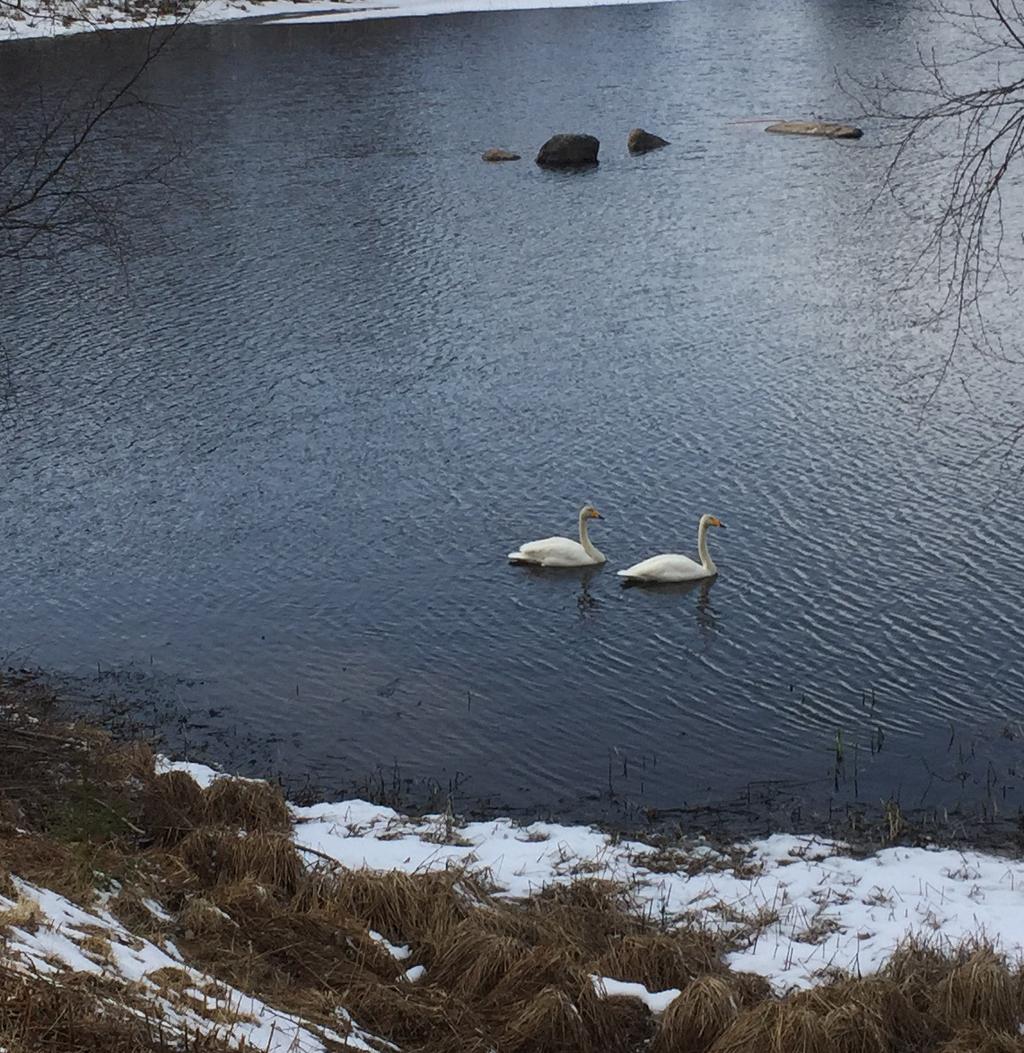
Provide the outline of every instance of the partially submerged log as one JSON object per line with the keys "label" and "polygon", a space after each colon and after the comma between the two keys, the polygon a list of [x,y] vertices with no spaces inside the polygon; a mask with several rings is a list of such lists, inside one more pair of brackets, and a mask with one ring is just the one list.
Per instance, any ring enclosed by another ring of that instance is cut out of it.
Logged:
{"label": "partially submerged log", "polygon": [[779,121],[768,126],[765,130],[772,133],[783,134],[812,136],[839,139],[859,139],[863,134],[863,130],[855,126],[837,122],[819,121],[797,121]]}
{"label": "partially submerged log", "polygon": [[482,159],[486,162],[496,162],[515,161],[520,159],[521,155],[515,153],[501,148],[490,148],[481,155]]}

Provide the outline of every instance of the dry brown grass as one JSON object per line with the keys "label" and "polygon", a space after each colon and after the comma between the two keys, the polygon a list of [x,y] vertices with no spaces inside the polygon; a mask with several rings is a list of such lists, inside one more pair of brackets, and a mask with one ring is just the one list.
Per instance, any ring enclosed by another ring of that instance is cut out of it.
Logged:
{"label": "dry brown grass", "polygon": [[204,793],[206,822],[226,826],[237,827],[250,832],[291,832],[291,814],[279,787],[263,782],[229,778],[215,779]]}
{"label": "dry brown grass", "polygon": [[19,894],[17,886],[16,886],[10,873],[7,869],[0,867],[0,896],[10,900],[16,900]]}
{"label": "dry brown grass", "polygon": [[65,976],[58,981],[34,975],[24,975],[0,964],[0,1042],[11,1053],[179,1053],[226,1053],[231,1047],[220,1039],[182,1033],[169,1026],[153,1003],[138,993],[84,974]]}
{"label": "dry brown grass", "polygon": [[201,896],[189,898],[184,908],[178,915],[178,924],[186,939],[194,939],[218,935],[235,923],[228,914],[211,901]]}
{"label": "dry brown grass", "polygon": [[[152,939],[171,937],[192,964],[212,977],[203,995],[180,969],[153,977],[170,995],[228,1023],[233,1011],[213,1006],[229,984],[308,1020],[342,1028],[336,1011],[343,1006],[364,1026],[411,1053],[852,1053],[1024,1053],[1016,1024],[1024,1018],[1024,984],[1019,970],[982,945],[951,953],[916,942],[901,947],[880,975],[863,979],[837,977],[812,990],[779,999],[761,977],[732,971],[723,964],[724,942],[702,930],[700,915],[671,932],[643,914],[627,889],[590,876],[550,888],[522,903],[493,897],[485,877],[457,868],[425,874],[379,873],[321,866],[311,869],[291,841],[288,808],[276,787],[222,778],[204,791],[182,772],[156,776],[148,749],[119,746],[84,729],[34,726],[18,730],[19,779],[33,781],[24,795],[12,795],[13,780],[0,772],[0,803],[31,818],[24,833],[0,821],[0,849],[6,870],[88,904],[101,874],[121,887],[109,906],[130,932]],[[146,1013],[145,992],[117,990],[140,1014],[133,1021],[101,1008],[114,999],[114,988],[6,977],[0,965],[0,1047],[23,1051],[146,1053],[165,1050],[159,1021]],[[683,992],[658,1020],[637,999],[598,997],[589,977],[596,974]],[[82,948],[99,961],[112,950],[101,932],[89,931]],[[411,958],[400,962],[368,934],[371,929],[411,949]],[[62,1017],[51,1047],[39,1011]],[[16,902],[6,923],[32,922],[31,908]],[[425,965],[426,976],[415,984],[399,979],[410,965]],[[0,894],[11,900],[15,887],[6,871],[0,871]],[[163,905],[171,917],[163,920],[145,906],[149,898]],[[188,1053],[221,1049],[188,1037]],[[649,862],[668,864],[670,848]]]}
{"label": "dry brown grass", "polygon": [[81,951],[92,959],[101,963],[111,963],[114,958],[110,940],[98,934],[89,934],[79,944]]}
{"label": "dry brown grass", "polygon": [[706,975],[695,979],[688,984],[662,1015],[652,1049],[656,1053],[705,1053],[736,1019],[741,1011],[742,999],[740,991],[724,976]]}
{"label": "dry brown grass", "polygon": [[487,890],[478,877],[459,868],[414,875],[399,872],[345,871],[315,872],[297,891],[293,904],[296,910],[319,912],[326,917],[359,919],[369,928],[400,944],[414,940],[429,954],[429,944],[437,945],[467,917],[473,908],[482,902]]}
{"label": "dry brown grass", "polygon": [[11,927],[33,932],[38,928],[44,919],[44,915],[36,901],[26,896],[19,896],[9,907],[0,909],[0,930]]}
{"label": "dry brown grass", "polygon": [[1024,1053],[1024,1039],[1020,1036],[978,1027],[960,1029],[946,1042],[937,1048],[936,1053]]}
{"label": "dry brown grass", "polygon": [[866,1050],[874,1049],[873,1036],[882,1033],[886,1041],[900,1048],[914,1048],[921,1042],[935,1038],[935,1022],[932,1015],[917,1008],[907,993],[906,980],[917,981],[913,973],[908,972],[901,983],[885,976],[872,976],[857,980],[845,978],[794,995],[791,1000],[794,1004],[813,1010],[828,1021],[829,1030],[837,1043],[846,1042],[847,1023],[852,1019],[859,1020],[866,1035]]}
{"label": "dry brown grass", "polygon": [[767,1001],[741,1013],[710,1047],[711,1053],[831,1053],[832,1047],[823,1018],[811,1009],[785,1002]]}
{"label": "dry brown grass", "polygon": [[824,1015],[825,1031],[835,1053],[888,1053],[891,1047],[891,1032],[887,1031],[877,1011],[861,1003],[853,1002],[843,1005],[837,1005]]}
{"label": "dry brown grass", "polygon": [[987,947],[978,947],[963,961],[956,964],[936,986],[932,1000],[933,1009],[946,1024],[952,1027],[965,1022],[996,1030],[1015,1031],[1021,1020],[1021,1000],[1018,980],[1007,967],[1006,962]]}
{"label": "dry brown grass", "polygon": [[191,831],[176,848],[176,853],[202,885],[233,884],[246,880],[254,881],[283,895],[291,896],[298,890],[305,876],[305,867],[291,838],[279,833],[257,832],[246,834],[226,828],[204,827]]}
{"label": "dry brown grass", "polygon": [[0,851],[11,871],[20,878],[36,885],[52,889],[87,907],[96,899],[96,871],[103,869],[102,864],[94,865],[96,853],[87,846],[75,846],[56,841],[44,834],[16,832],[7,836],[0,835]]}
{"label": "dry brown grass", "polygon": [[118,742],[108,742],[105,748],[96,751],[100,771],[106,773],[111,780],[122,782],[135,779],[139,785],[152,778],[154,772],[155,758],[152,748],[146,743],[138,741]]}
{"label": "dry brown grass", "polygon": [[917,939],[909,939],[896,948],[881,973],[883,977],[894,982],[915,1005],[923,1009],[929,1007],[934,988],[944,979],[951,967],[951,957],[935,946]]}
{"label": "dry brown grass", "polygon": [[155,896],[159,889],[145,889],[141,887],[123,886],[116,895],[110,899],[107,905],[110,913],[132,932],[146,939],[157,942],[172,930],[171,924],[160,918],[147,906],[144,900]]}
{"label": "dry brown grass", "polygon": [[740,1001],[741,1007],[746,1008],[773,997],[771,985],[765,977],[758,974],[729,969],[728,978]]}
{"label": "dry brown grass", "polygon": [[530,956],[531,947],[519,938],[489,932],[467,919],[449,934],[430,970],[430,982],[446,987],[460,989],[469,1000],[477,1000],[485,998],[492,993],[513,968]]}
{"label": "dry brown grass", "polygon": [[720,960],[721,942],[702,932],[684,930],[670,934],[654,932],[627,935],[613,942],[609,950],[598,959],[594,968],[601,975],[623,980],[639,982],[655,991],[684,987],[697,976],[722,969]]}
{"label": "dry brown grass", "polygon": [[511,1018],[505,1027],[498,1047],[511,1053],[589,1053],[604,1053],[604,1049],[599,1043],[600,1035],[595,1016],[597,997],[568,991],[555,987],[547,987],[523,1005]]}
{"label": "dry brown grass", "polygon": [[205,802],[203,791],[191,776],[184,772],[172,771],[158,775],[154,775],[146,781],[142,797],[142,820],[146,828],[159,843],[165,845],[175,845],[202,824],[205,816]]}

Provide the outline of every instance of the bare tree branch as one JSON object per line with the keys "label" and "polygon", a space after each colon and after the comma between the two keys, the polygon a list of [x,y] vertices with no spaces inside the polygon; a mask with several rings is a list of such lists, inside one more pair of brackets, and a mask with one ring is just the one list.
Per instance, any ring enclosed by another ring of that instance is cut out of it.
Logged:
{"label": "bare tree branch", "polygon": [[[1015,354],[990,327],[986,307],[1000,289],[1011,293],[1019,282],[1023,228],[1019,209],[1004,209],[1004,191],[1020,185],[1024,155],[1024,13],[1017,0],[936,0],[925,9],[947,43],[926,51],[918,49],[916,68],[897,79],[890,77],[854,88],[865,117],[873,118],[894,147],[881,191],[919,215],[923,205],[933,211],[924,241],[908,263],[907,288],[931,281],[937,290],[925,325],[951,319],[953,332],[943,356],[927,370],[929,402],[948,380],[962,351],[1012,360]],[[923,173],[936,173],[935,201],[920,201]]]}
{"label": "bare tree branch", "polygon": [[17,261],[51,260],[76,248],[100,245],[116,251],[124,229],[118,218],[130,190],[160,180],[180,156],[180,148],[164,146],[152,157],[120,159],[112,148],[125,133],[120,127],[133,110],[154,118],[159,109],[144,99],[140,90],[148,71],[174,37],[177,25],[164,29],[152,27],[145,36],[141,57],[129,70],[110,76],[90,92],[84,104],[71,104],[70,92],[55,101],[39,96],[35,126],[26,126],[23,114],[14,114],[0,132],[0,260]]}

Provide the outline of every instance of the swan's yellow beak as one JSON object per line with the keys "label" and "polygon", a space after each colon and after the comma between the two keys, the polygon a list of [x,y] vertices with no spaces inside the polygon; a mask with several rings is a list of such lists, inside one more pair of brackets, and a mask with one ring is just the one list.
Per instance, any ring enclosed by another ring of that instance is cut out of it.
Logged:
{"label": "swan's yellow beak", "polygon": [[725,529],[725,524],[720,521],[717,517],[712,516],[709,520],[710,525],[724,529]]}
{"label": "swan's yellow beak", "polygon": [[596,509],[592,509],[591,518],[602,520],[604,519],[603,515],[598,511]]}

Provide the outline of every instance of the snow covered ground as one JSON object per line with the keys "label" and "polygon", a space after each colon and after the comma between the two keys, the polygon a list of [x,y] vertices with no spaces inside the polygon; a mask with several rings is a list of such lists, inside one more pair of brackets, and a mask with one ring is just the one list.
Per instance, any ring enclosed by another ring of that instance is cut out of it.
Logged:
{"label": "snow covered ground", "polygon": [[[204,24],[259,17],[267,25],[315,23],[472,12],[664,2],[669,0],[378,0],[249,0],[198,0],[187,21]],[[0,41],[64,35],[99,29],[120,29],[172,24],[175,20],[172,16],[138,19],[125,14],[124,7],[93,0],[24,0],[20,9],[0,5]]]}
{"label": "snow covered ground", "polygon": [[172,943],[165,950],[128,932],[109,912],[87,912],[56,893],[15,879],[18,898],[0,896],[0,916],[6,916],[9,936],[4,948],[4,963],[45,977],[69,970],[120,982],[146,1010],[160,1012],[164,1028],[183,1037],[214,1035],[240,1050],[259,1050],[268,1053],[326,1053],[325,1041],[373,1053],[367,1034],[350,1021],[344,1009],[338,1009],[339,1030],[312,1027],[185,964]]}
{"label": "snow covered ground", "polygon": [[[746,944],[729,959],[735,968],[765,975],[777,990],[811,986],[828,969],[862,975],[877,971],[900,941],[915,935],[953,948],[969,938],[986,937],[1014,958],[1024,956],[1024,861],[976,852],[896,847],[854,859],[841,844],[809,837],[779,835],[741,845],[727,856],[709,847],[691,846],[676,855],[641,842],[618,840],[592,828],[537,822],[524,827],[507,820],[458,824],[446,815],[412,819],[385,807],[354,800],[294,808],[296,844],[333,858],[346,867],[419,872],[458,863],[488,871],[491,880],[509,896],[524,898],[549,883],[570,881],[579,876],[598,876],[625,883],[656,917],[668,919],[696,918],[708,926],[745,935]],[[204,785],[217,776],[209,767],[176,763]]]}
{"label": "snow covered ground", "polygon": [[[416,873],[458,865],[484,872],[500,895],[524,898],[551,884],[589,876],[614,880],[629,888],[638,907],[666,923],[694,923],[734,936],[737,948],[729,959],[735,968],[764,975],[779,993],[810,986],[839,970],[862,976],[877,970],[898,944],[911,935],[953,948],[969,939],[982,936],[1014,958],[1024,953],[1024,862],[981,853],[919,848],[893,848],[855,859],[839,843],[785,834],[721,849],[699,844],[665,847],[618,839],[592,828],[540,822],[520,826],[509,820],[461,823],[448,814],[415,818],[360,800],[292,808],[295,843],[317,865],[326,856],[349,868]],[[396,1048],[360,1028],[342,1007],[336,1010],[336,1027],[319,1026],[276,1009],[188,965],[169,938],[159,945],[132,934],[103,906],[86,911],[55,892],[15,878],[0,896],[0,924],[6,934],[4,963],[41,976],[93,975],[122,986],[124,1011],[160,1015],[164,1026],[183,1037],[212,1034],[240,1050],[259,1049],[271,1053],[320,1053],[335,1043],[359,1050]],[[634,997],[660,1015],[680,993],[676,988],[657,992],[615,976],[592,976],[597,995]],[[394,958],[408,983],[423,980],[428,970],[411,960],[411,949],[369,932]],[[159,769],[185,771],[204,787],[223,776],[206,766],[160,760]],[[157,903],[146,905],[158,917],[166,917]]]}

